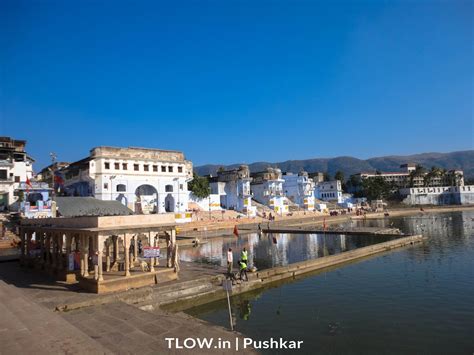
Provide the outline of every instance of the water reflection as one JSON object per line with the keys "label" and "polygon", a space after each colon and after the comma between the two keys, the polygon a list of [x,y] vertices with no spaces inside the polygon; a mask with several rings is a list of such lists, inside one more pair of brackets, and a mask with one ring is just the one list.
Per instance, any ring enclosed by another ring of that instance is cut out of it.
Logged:
{"label": "water reflection", "polygon": [[[428,236],[427,242],[410,248],[405,248],[360,262],[303,277],[295,281],[287,280],[276,287],[261,289],[232,297],[232,309],[235,327],[238,331],[254,339],[265,340],[276,335],[304,341],[303,353],[341,354],[422,353],[436,354],[469,353],[474,349],[474,305],[474,212],[456,212],[419,216],[390,218],[366,221],[366,225],[381,227],[396,226],[406,233],[422,233]],[[357,245],[355,238],[336,235],[278,235],[276,246],[265,237],[253,244],[252,254],[256,255],[257,261],[268,256],[271,263],[290,261],[303,257],[313,258],[340,251],[348,250]],[[212,323],[227,327],[229,322],[227,304],[226,300],[193,308],[187,312]],[[225,241],[221,240],[221,247],[215,250],[220,253],[226,248]],[[360,223],[353,221],[354,226]]]}
{"label": "water reflection", "polygon": [[195,248],[183,248],[180,252],[181,260],[191,262],[202,262],[222,266],[226,266],[226,253],[230,247],[233,251],[234,261],[239,260],[241,248],[246,247],[249,252],[249,264],[261,269],[284,265],[339,253],[374,244],[394,239],[394,237],[361,235],[325,234],[283,234],[268,234],[260,236],[256,234],[245,235],[238,238],[214,238]]}

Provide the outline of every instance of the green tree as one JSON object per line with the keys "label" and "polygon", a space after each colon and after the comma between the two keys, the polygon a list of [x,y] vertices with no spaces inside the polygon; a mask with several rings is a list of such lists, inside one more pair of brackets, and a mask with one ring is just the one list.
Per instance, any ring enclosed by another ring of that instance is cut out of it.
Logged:
{"label": "green tree", "polygon": [[344,182],[344,173],[342,171],[338,170],[335,174],[335,180],[340,180],[343,184]]}
{"label": "green tree", "polygon": [[396,192],[396,188],[391,184],[386,181],[381,177],[377,176],[377,177],[366,179],[362,182],[362,186],[363,194],[370,200],[383,199],[387,199],[391,197]]}
{"label": "green tree", "polygon": [[195,173],[193,173],[193,180],[191,180],[188,184],[188,190],[189,190],[197,197],[202,199],[203,198],[207,198],[210,194],[210,190],[209,181],[206,177],[202,177],[198,175]]}
{"label": "green tree", "polygon": [[327,172],[326,171],[323,175],[324,182],[325,181],[331,181],[331,175]]}

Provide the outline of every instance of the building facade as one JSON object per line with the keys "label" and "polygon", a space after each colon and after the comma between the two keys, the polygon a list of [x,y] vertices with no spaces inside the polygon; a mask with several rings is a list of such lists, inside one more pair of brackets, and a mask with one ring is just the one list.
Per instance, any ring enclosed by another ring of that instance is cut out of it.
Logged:
{"label": "building facade", "polygon": [[343,203],[343,196],[342,185],[340,180],[334,180],[332,181],[324,181],[317,183],[314,190],[314,194],[316,198],[323,201],[327,201],[337,203]]}
{"label": "building facade", "polygon": [[16,140],[9,137],[0,137],[0,211],[12,208],[16,210],[17,205],[20,196],[15,195],[15,191],[19,188],[21,183],[25,183],[27,179],[31,179],[33,175],[33,164],[34,160],[29,156],[25,150],[26,144],[26,140]]}
{"label": "building facade", "polygon": [[220,196],[220,205],[224,208],[238,211],[252,217],[256,215],[256,207],[252,205],[251,185],[250,185],[252,180],[248,166],[242,165],[237,169],[222,171],[218,171],[217,176],[210,178],[210,182],[211,194],[216,194]]}
{"label": "building facade", "polygon": [[250,184],[253,197],[256,201],[269,207],[279,214],[289,213],[289,203],[284,193],[283,184],[285,181],[282,177],[281,169],[267,168],[267,170],[251,174],[252,180]]}
{"label": "building facade", "polygon": [[404,198],[403,203],[410,205],[463,205],[474,204],[474,185],[466,185],[462,186],[453,186],[431,187],[417,187],[400,189],[400,193]]}
{"label": "building facade", "polygon": [[304,171],[297,174],[287,173],[282,175],[283,181],[284,179],[283,187],[286,197],[303,209],[311,211],[315,210],[314,197],[314,190],[315,186],[313,180],[314,179],[309,178],[308,173]]}
{"label": "building facade", "polygon": [[353,175],[359,182],[361,182],[367,179],[372,179],[377,177],[381,177],[387,182],[398,188],[421,187],[428,186],[432,187],[451,186],[464,186],[464,175],[462,170],[455,169],[451,170],[436,169],[431,171],[423,169],[424,170],[417,170],[417,165],[412,163],[400,165],[400,172],[363,172]]}
{"label": "building facade", "polygon": [[189,195],[187,185],[192,178],[192,163],[185,159],[183,152],[144,148],[138,148],[96,147],[91,150],[89,157],[71,164],[60,170],[61,178],[64,182],[64,190],[67,195],[74,196],[92,196],[101,200],[117,200],[135,212],[147,214],[152,213],[183,212],[187,211]]}

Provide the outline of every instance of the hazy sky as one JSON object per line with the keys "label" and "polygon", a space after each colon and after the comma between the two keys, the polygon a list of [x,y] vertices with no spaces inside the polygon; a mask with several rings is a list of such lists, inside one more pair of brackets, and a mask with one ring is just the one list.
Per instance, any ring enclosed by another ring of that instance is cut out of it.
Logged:
{"label": "hazy sky", "polygon": [[28,140],[28,151],[37,160],[35,171],[49,163],[49,152],[54,151],[63,162],[84,158],[92,147],[100,145],[151,147],[182,150],[195,164],[267,161],[348,155],[364,158],[383,155],[473,149],[473,47],[474,9],[471,1],[267,1],[46,1],[1,0],[0,8],[0,134]]}

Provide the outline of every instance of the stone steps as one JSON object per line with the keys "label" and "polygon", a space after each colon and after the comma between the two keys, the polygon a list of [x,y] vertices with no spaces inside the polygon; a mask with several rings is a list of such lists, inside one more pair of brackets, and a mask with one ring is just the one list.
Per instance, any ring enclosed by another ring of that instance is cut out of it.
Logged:
{"label": "stone steps", "polygon": [[106,354],[110,353],[98,343],[55,313],[50,311],[24,296],[20,290],[0,280],[0,333],[1,353],[30,353],[41,354],[64,353],[79,353]]}

